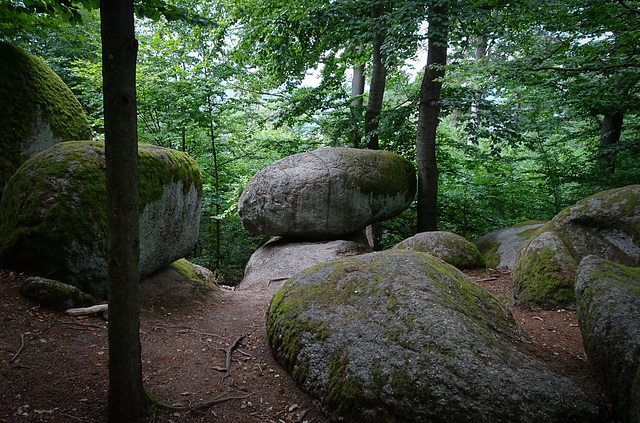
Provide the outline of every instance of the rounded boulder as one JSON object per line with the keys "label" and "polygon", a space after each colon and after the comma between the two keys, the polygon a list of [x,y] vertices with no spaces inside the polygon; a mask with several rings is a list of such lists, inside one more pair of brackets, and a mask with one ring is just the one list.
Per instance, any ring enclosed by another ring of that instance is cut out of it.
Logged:
{"label": "rounded boulder", "polygon": [[414,166],[406,159],[396,154],[384,151],[336,147],[329,147],[286,157],[273,163],[254,175],[245,188],[238,205],[238,212],[245,228],[254,234],[302,237],[312,239],[334,238],[360,230],[372,223],[386,220],[399,214],[411,204],[416,190],[416,178]]}
{"label": "rounded boulder", "polygon": [[317,265],[294,276],[274,296],[267,313],[267,335],[275,356],[299,386],[314,398],[330,421],[367,422],[458,422],[497,423],[538,422],[577,423],[601,421],[598,409],[570,380],[552,372],[542,363],[522,352],[526,337],[512,317],[494,297],[455,268],[428,254],[412,251],[388,250],[333,261]]}
{"label": "rounded boulder", "polygon": [[[103,142],[63,142],[34,156],[25,162],[9,181],[0,203],[0,262],[8,267],[36,272],[77,287],[98,298],[106,298],[107,252],[107,216],[105,160]],[[139,149],[140,276],[144,277],[186,255],[197,241],[200,215],[201,178],[197,163],[185,153],[155,146],[140,144]]]}
{"label": "rounded boulder", "polygon": [[52,146],[59,142],[76,140],[91,139],[91,129],[81,105],[67,86],[43,60],[19,48],[0,41],[0,117],[0,149],[2,153],[0,161],[0,192],[13,174],[27,158]]}

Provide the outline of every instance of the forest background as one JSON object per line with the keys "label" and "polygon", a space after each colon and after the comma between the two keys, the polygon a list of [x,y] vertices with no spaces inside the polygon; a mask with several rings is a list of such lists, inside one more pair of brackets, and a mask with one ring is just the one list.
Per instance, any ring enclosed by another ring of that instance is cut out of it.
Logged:
{"label": "forest background", "polygon": [[[137,4],[136,34],[138,41],[137,88],[139,141],[186,151],[199,162],[204,182],[200,239],[189,260],[217,271],[222,283],[233,285],[240,281],[248,258],[268,238],[253,236],[244,230],[236,212],[237,200],[249,179],[263,167],[284,156],[325,146],[376,147],[403,155],[416,164],[419,111],[428,39],[446,53],[446,63],[434,64],[441,89],[435,147],[437,186],[437,228],[457,233],[471,240],[492,230],[528,220],[546,220],[578,200],[599,191],[640,182],[640,2],[620,0],[494,1],[331,1],[213,0],[154,2],[148,0]],[[0,38],[43,58],[73,91],[85,109],[97,140],[103,138],[101,49],[98,1],[4,0],[0,4]],[[417,231],[418,207],[416,203],[403,214],[382,224],[381,248],[389,247]]]}

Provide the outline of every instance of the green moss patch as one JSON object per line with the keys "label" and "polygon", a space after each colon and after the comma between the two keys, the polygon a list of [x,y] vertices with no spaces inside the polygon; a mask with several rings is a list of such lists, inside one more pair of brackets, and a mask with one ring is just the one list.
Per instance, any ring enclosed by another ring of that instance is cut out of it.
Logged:
{"label": "green moss patch", "polygon": [[58,76],[40,59],[19,48],[0,42],[0,117],[0,149],[4,156],[0,166],[0,185],[4,184],[23,162],[27,158],[22,155],[23,143],[32,136],[34,122],[39,116],[50,125],[54,137],[61,141],[80,140],[87,140],[91,138],[91,131],[82,107],[70,90]]}

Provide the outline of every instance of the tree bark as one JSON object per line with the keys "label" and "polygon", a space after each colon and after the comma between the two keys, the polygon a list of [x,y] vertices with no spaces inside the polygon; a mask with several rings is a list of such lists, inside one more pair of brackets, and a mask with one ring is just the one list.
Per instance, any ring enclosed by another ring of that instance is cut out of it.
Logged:
{"label": "tree bark", "polygon": [[[476,143],[478,138],[478,133],[480,126],[479,108],[483,93],[479,87],[476,87],[470,110],[470,118],[471,128],[473,129],[473,133],[469,139],[470,144]],[[487,38],[483,35],[479,35],[476,40],[477,44],[476,43],[475,61],[479,62],[487,55]]]}
{"label": "tree bark", "polygon": [[[383,60],[381,49],[385,39],[384,33],[382,29],[377,29],[373,44],[372,67],[372,71],[368,101],[365,113],[365,137],[368,139],[367,144],[368,149],[379,149],[379,138],[377,133],[378,125],[378,118],[382,109],[383,99],[385,89],[387,72]],[[384,4],[381,2],[372,7],[371,15],[374,20],[378,19],[384,15]]]}
{"label": "tree bark", "polygon": [[601,135],[599,141],[599,151],[597,163],[601,171],[609,173],[615,173],[615,153],[604,151],[607,147],[618,143],[620,138],[623,125],[624,115],[621,113],[615,113],[613,114],[604,116],[601,128]]}
{"label": "tree bark", "polygon": [[418,175],[417,228],[418,232],[431,231],[437,230],[437,212],[438,172],[436,158],[436,133],[439,120],[441,84],[445,73],[448,41],[448,17],[443,6],[431,4],[429,8],[429,35],[427,63],[420,90],[419,112],[417,134],[417,159]]}
{"label": "tree bark", "polygon": [[132,422],[146,414],[149,400],[143,387],[139,327],[139,235],[137,118],[135,69],[138,44],[134,33],[134,12],[132,0],[110,0],[101,2],[100,12],[103,61],[103,96],[104,102],[108,232],[108,298],[110,317],[108,338],[109,348],[109,379],[108,412],[109,422]]}
{"label": "tree bark", "polygon": [[[359,148],[361,143],[362,132],[359,128],[360,117],[361,110],[363,103],[362,95],[364,94],[365,81],[364,72],[365,66],[362,64],[353,69],[352,87],[351,96],[353,99],[350,105],[353,124],[352,132],[350,137],[351,146],[355,148]],[[355,49],[359,52],[364,49],[364,44]]]}

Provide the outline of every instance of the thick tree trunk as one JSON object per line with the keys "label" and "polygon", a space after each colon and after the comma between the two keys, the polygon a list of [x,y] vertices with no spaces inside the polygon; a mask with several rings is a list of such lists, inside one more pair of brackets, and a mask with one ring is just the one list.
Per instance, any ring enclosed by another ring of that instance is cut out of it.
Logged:
{"label": "thick tree trunk", "polygon": [[[378,127],[378,118],[382,109],[383,99],[385,89],[387,72],[383,60],[381,49],[385,39],[384,32],[378,29],[374,40],[372,62],[372,71],[368,101],[365,113],[365,135],[368,139],[367,144],[367,148],[372,149],[378,149],[379,143],[377,131]],[[371,15],[374,20],[384,16],[384,5],[382,2],[372,7]]]}
{"label": "thick tree trunk", "polygon": [[418,199],[417,222],[417,232],[432,231],[437,230],[437,210],[438,172],[436,158],[436,132],[439,121],[440,101],[439,103],[447,56],[448,32],[447,16],[442,6],[430,6],[428,54],[426,67],[420,90],[419,112],[417,134]]}
{"label": "thick tree trunk", "polygon": [[110,0],[101,2],[101,28],[102,42],[107,193],[108,231],[108,255],[109,351],[109,385],[108,408],[109,422],[128,422],[136,420],[145,415],[149,401],[143,387],[139,330],[139,234],[137,121],[135,69],[136,64],[137,44],[134,33],[134,12],[132,0]]}
{"label": "thick tree trunk", "polygon": [[597,163],[601,171],[611,173],[615,173],[615,153],[604,151],[607,147],[618,143],[620,138],[623,125],[624,115],[620,113],[613,114],[604,116],[601,128],[601,135],[599,141],[599,153]]}

